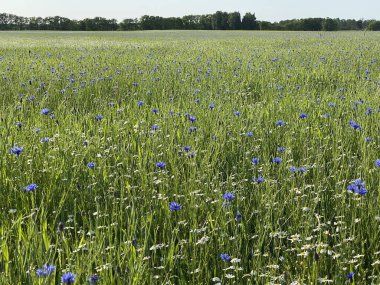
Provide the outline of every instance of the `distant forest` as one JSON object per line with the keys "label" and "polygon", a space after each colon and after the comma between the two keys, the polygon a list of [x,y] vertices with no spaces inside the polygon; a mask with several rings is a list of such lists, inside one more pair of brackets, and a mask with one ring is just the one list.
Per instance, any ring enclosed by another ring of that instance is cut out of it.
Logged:
{"label": "distant forest", "polygon": [[0,13],[0,30],[49,30],[72,31],[119,31],[154,30],[277,30],[300,31],[327,31],[350,30],[367,30],[380,31],[380,21],[372,20],[366,20],[318,18],[310,18],[286,20],[278,22],[258,21],[254,13],[247,13],[243,16],[238,12],[227,13],[227,12],[218,11],[213,14],[201,15],[189,15],[181,17],[165,17],[145,15],[137,19],[124,19],[121,23],[114,19],[107,19],[102,17],[88,18],[81,20],[72,20],[68,18],[58,16],[50,17],[25,17],[4,13]]}

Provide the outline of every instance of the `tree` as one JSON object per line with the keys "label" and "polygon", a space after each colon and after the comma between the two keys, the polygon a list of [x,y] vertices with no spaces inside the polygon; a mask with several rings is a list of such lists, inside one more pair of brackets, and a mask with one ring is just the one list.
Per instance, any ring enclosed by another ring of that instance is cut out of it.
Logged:
{"label": "tree", "polygon": [[224,12],[218,11],[216,13],[212,15],[212,29],[217,30],[227,30],[228,28],[228,13]]}
{"label": "tree", "polygon": [[140,29],[140,25],[138,19],[124,19],[120,24],[120,30],[127,31],[131,31],[138,30]]}
{"label": "tree", "polygon": [[337,31],[338,29],[338,24],[336,20],[328,18],[327,18],[323,20],[322,25],[322,30],[325,31]]}
{"label": "tree", "polygon": [[241,16],[239,12],[228,13],[228,28],[231,30],[240,30],[241,28]]}
{"label": "tree", "polygon": [[243,16],[242,23],[242,29],[245,30],[256,30],[260,27],[259,26],[256,20],[255,14],[247,13]]}
{"label": "tree", "polygon": [[368,30],[373,31],[380,31],[380,21],[371,21],[368,26]]}

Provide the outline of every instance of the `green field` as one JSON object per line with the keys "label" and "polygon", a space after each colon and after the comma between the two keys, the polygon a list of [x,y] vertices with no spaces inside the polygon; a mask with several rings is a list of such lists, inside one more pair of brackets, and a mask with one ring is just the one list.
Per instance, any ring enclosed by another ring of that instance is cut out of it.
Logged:
{"label": "green field", "polygon": [[380,32],[336,32],[330,33],[288,32],[153,31],[149,32],[0,32],[0,284],[147,284],[380,284]]}

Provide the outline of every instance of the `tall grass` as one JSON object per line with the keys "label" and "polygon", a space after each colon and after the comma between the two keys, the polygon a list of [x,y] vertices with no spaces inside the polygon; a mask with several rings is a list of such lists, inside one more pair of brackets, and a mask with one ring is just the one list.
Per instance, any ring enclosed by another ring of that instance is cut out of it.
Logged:
{"label": "tall grass", "polygon": [[[73,284],[86,284],[90,275],[97,274],[100,284],[314,284],[326,282],[337,284],[379,284],[379,225],[379,168],[375,165],[379,155],[380,66],[378,33],[332,33],[180,32],[85,33],[0,33],[0,209],[0,284],[59,284],[64,273],[71,272],[78,276]],[[366,182],[367,194],[361,195],[348,191],[348,186],[359,177]],[[45,264],[55,265],[55,271],[47,277],[38,277],[36,271]],[[19,155],[10,153],[13,146],[24,147]],[[176,211],[168,209],[172,201],[183,207]],[[225,193],[233,193],[236,198],[230,201],[222,198]],[[32,182],[39,186],[33,191],[25,191]],[[357,123],[361,127],[354,130],[349,121]],[[272,162],[275,157],[283,158],[279,164]],[[160,161],[166,164],[162,169],[155,165]],[[259,158],[258,164],[252,164],[252,158]],[[45,107],[49,109],[46,115],[40,113]],[[225,253],[231,258],[220,258]]]}

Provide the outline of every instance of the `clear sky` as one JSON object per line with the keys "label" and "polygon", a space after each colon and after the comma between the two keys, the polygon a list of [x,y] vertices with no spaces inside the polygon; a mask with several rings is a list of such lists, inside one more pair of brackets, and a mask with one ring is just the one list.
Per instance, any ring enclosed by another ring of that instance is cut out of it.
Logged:
{"label": "clear sky", "polygon": [[376,19],[380,20],[380,0],[260,0],[262,1],[255,0],[0,0],[0,13],[4,12],[15,14],[21,16],[39,16],[44,17],[57,15],[74,19],[90,18],[99,16],[121,20],[125,18],[138,18],[146,14],[166,17],[173,16],[180,16],[192,14],[202,14],[213,13],[218,10],[230,12],[237,11],[241,13],[249,12],[253,12],[259,20],[277,21],[287,19],[311,17],[323,17],[353,19]]}

